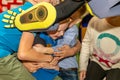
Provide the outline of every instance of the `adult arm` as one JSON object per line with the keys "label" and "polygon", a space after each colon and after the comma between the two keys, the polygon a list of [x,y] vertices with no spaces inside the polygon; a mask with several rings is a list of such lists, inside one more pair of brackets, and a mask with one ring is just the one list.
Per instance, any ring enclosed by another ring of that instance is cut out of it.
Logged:
{"label": "adult arm", "polygon": [[41,62],[42,61],[48,61],[49,62],[53,59],[52,56],[43,54],[39,52],[36,51],[33,47],[34,36],[33,33],[27,32],[23,32],[20,42],[18,52],[18,58],[21,60],[35,61]]}

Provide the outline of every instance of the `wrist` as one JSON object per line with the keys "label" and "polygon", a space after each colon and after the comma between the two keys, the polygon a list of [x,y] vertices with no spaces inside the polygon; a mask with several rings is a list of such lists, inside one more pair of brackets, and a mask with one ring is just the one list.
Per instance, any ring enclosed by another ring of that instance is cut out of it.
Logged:
{"label": "wrist", "polygon": [[51,48],[47,48],[45,52],[45,53],[49,54],[53,54],[54,52],[55,51]]}
{"label": "wrist", "polygon": [[49,55],[50,59],[49,57],[49,64],[54,58],[54,56],[53,55]]}
{"label": "wrist", "polygon": [[49,55],[51,56],[51,60],[48,62],[53,62],[51,61],[55,58],[54,57],[53,55]]}

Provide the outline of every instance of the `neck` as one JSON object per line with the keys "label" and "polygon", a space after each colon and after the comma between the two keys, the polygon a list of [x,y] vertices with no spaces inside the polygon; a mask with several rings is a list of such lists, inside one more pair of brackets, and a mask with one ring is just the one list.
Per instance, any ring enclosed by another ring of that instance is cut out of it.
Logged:
{"label": "neck", "polygon": [[113,26],[120,26],[120,16],[115,16],[117,17],[112,17],[106,18],[107,22]]}

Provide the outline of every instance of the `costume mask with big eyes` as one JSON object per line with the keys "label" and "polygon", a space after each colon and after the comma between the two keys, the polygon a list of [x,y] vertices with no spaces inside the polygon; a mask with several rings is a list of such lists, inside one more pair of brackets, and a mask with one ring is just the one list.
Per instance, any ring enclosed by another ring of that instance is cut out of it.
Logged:
{"label": "costume mask with big eyes", "polygon": [[[56,18],[56,11],[54,7],[49,3],[45,2],[41,2],[41,3],[35,5],[24,11],[20,11],[22,12],[20,14],[14,13],[16,12],[9,11],[7,12],[11,15],[14,15],[9,17],[8,16],[7,14],[7,16],[5,15],[3,16],[8,18],[9,19],[7,20],[5,19],[7,18],[3,19],[3,22],[9,23],[9,25],[5,25],[6,28],[13,28],[15,27],[22,31],[34,31],[45,30],[47,29],[55,22]],[[11,19],[11,17],[14,17],[14,19]],[[11,22],[13,23],[10,23]]]}
{"label": "costume mask with big eyes", "polygon": [[[120,14],[120,0],[61,0],[63,1],[59,4],[55,5],[55,7],[54,7],[48,3],[46,3],[46,5],[41,4],[41,3],[32,7],[31,8],[27,10],[22,12],[22,13],[17,15],[14,22],[15,23],[14,27],[15,25],[19,30],[26,31],[44,30],[46,30],[44,31],[49,30],[50,26],[55,23],[57,23],[67,18],[72,14],[78,9],[86,3],[88,3],[93,13],[100,18],[102,18],[114,16],[119,16]],[[5,22],[12,22],[10,21],[2,20]],[[13,27],[12,25],[9,26]],[[8,25],[7,27],[9,27]],[[54,27],[53,29],[55,29]],[[39,7],[41,8],[38,8]],[[23,20],[24,19],[26,20]],[[56,28],[57,30],[57,27]]]}

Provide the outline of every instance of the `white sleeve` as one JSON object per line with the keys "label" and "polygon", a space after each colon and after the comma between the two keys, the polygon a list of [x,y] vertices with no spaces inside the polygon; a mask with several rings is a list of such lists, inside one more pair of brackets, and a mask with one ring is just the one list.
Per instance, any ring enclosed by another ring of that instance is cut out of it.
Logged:
{"label": "white sleeve", "polygon": [[89,22],[85,35],[82,41],[82,45],[80,53],[80,62],[79,60],[80,64],[79,62],[80,66],[80,72],[82,70],[86,70],[88,65],[88,63],[90,56],[90,48],[92,35],[91,29],[91,25],[90,22]]}

